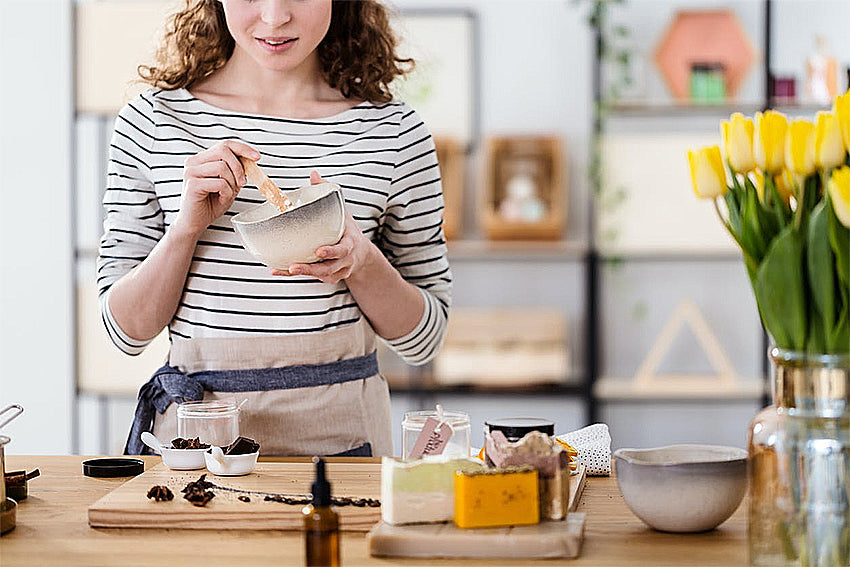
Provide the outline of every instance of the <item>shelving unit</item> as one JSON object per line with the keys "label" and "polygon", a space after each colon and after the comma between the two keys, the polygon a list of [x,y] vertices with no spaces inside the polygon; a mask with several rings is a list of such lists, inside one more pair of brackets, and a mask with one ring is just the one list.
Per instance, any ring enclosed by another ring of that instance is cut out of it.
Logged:
{"label": "shelving unit", "polygon": [[[761,0],[761,22],[764,27],[762,51],[763,58],[762,71],[763,96],[758,100],[746,100],[716,104],[702,104],[672,101],[668,102],[657,102],[643,100],[605,104],[602,99],[600,85],[595,83],[595,101],[599,109],[595,123],[600,127],[603,117],[611,117],[621,120],[668,117],[678,118],[689,117],[725,117],[734,112],[750,114],[772,108],[790,115],[813,115],[820,110],[829,110],[829,106],[803,102],[792,102],[774,97],[772,92],[774,71],[772,56],[772,48],[775,12],[774,0]],[[696,252],[685,250],[648,250],[635,252],[602,251],[603,260],[618,262],[741,262],[739,251]],[[742,386],[732,391],[723,392],[701,391],[690,397],[700,401],[742,399],[760,399],[763,406],[770,403],[769,364],[766,354],[768,346],[767,334],[762,330],[760,339],[763,353],[760,376],[755,380],[744,381]],[[688,401],[689,395],[684,391],[636,391],[627,380],[613,380],[606,377],[604,387],[595,389],[609,402],[644,401],[660,401],[665,400]],[[602,62],[597,48],[594,63],[594,77],[600,73]],[[590,381],[598,380],[599,376],[589,376]],[[598,290],[593,294],[599,296],[602,291]],[[801,80],[797,89],[802,90]]]}

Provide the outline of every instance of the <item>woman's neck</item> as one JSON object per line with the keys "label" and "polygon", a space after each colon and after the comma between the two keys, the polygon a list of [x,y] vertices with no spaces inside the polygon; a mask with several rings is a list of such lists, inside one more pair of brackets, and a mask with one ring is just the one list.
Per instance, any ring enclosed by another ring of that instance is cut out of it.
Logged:
{"label": "woman's neck", "polygon": [[231,57],[224,66],[208,78],[191,87],[192,93],[199,98],[226,108],[259,114],[287,116],[295,118],[312,118],[336,113],[360,102],[344,99],[339,91],[329,86],[321,75],[318,57],[315,51],[296,68],[285,71],[270,70],[260,66],[245,52],[236,46]]}

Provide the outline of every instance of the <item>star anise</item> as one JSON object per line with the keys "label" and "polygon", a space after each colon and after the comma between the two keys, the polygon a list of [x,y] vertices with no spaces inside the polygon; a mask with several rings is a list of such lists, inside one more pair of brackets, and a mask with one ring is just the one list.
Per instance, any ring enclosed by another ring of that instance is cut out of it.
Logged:
{"label": "star anise", "polygon": [[170,489],[166,486],[158,485],[150,488],[147,494],[147,498],[152,499],[158,502],[161,501],[168,501],[172,500],[174,496]]}
{"label": "star anise", "polygon": [[203,507],[216,495],[212,492],[207,490],[213,484],[205,480],[206,474],[202,474],[197,481],[190,482],[183,488],[181,492],[184,493],[184,498],[196,506]]}

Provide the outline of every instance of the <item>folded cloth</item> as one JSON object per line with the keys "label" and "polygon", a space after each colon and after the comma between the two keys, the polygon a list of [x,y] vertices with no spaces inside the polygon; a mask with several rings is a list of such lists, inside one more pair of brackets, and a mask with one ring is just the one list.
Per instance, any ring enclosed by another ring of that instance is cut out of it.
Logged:
{"label": "folded cloth", "polygon": [[566,442],[577,451],[576,461],[585,466],[587,476],[611,476],[611,439],[608,426],[602,423],[597,423],[575,431],[555,436],[556,438]]}

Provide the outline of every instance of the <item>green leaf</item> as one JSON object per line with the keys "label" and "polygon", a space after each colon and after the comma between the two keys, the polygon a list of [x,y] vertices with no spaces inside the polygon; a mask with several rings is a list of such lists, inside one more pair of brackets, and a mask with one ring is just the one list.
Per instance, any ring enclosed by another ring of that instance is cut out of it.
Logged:
{"label": "green leaf", "polygon": [[756,191],[752,184],[748,183],[743,203],[742,210],[741,229],[740,233],[741,237],[741,241],[749,254],[756,262],[761,263],[767,248],[767,244],[763,236],[759,216],[759,205]]}
{"label": "green leaf", "polygon": [[733,190],[729,190],[724,197],[727,207],[730,225],[736,235],[740,240],[741,228],[741,216],[740,205],[737,196]]}
{"label": "green leaf", "polygon": [[780,229],[785,227],[788,223],[790,219],[790,208],[785,202],[780,195],[773,179],[771,176],[766,176],[766,191],[770,192],[772,199],[772,208]]}
{"label": "green leaf", "polygon": [[834,258],[829,240],[829,211],[826,207],[828,203],[822,201],[815,208],[808,222],[806,255],[808,278],[817,314],[813,312],[813,319],[819,319],[821,332],[824,338],[826,350],[815,352],[832,352],[834,346],[830,340],[835,324],[837,291],[835,285],[835,269]]}
{"label": "green leaf", "polygon": [[845,353],[850,351],[850,315],[846,303],[840,314],[839,319],[833,330],[827,337],[827,341],[834,345],[831,353]]}
{"label": "green leaf", "polygon": [[806,347],[807,317],[803,269],[803,239],[793,226],[787,226],[771,244],[758,269],[755,281],[754,290],[761,313],[764,325],[779,347],[796,350],[802,350]]}
{"label": "green leaf", "polygon": [[810,315],[807,342],[805,350],[810,353],[823,353],[830,352],[827,347],[823,320],[820,315],[815,310],[811,310]]}
{"label": "green leaf", "polygon": [[839,281],[843,284],[842,287],[843,296],[845,300],[845,306],[847,305],[848,287],[850,287],[850,229],[842,225],[836,216],[830,197],[827,195],[826,199],[829,209],[829,241],[836,258],[836,268]]}

